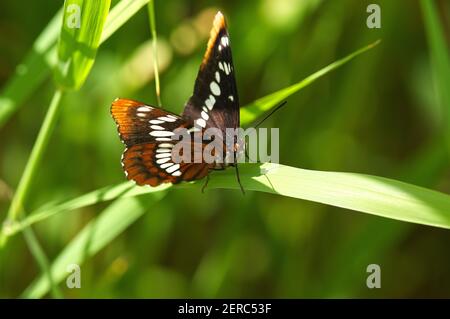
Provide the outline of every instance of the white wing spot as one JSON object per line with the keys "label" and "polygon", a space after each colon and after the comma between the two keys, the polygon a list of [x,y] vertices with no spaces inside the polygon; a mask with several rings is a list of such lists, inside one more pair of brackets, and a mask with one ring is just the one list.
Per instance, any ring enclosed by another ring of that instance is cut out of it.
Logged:
{"label": "white wing spot", "polygon": [[151,107],[147,106],[142,106],[136,109],[138,110],[136,111],[141,112],[149,112],[153,109]]}
{"label": "white wing spot", "polygon": [[156,137],[165,137],[174,135],[174,133],[170,131],[154,131],[150,132],[150,135]]}
{"label": "white wing spot", "polygon": [[228,37],[224,36],[221,38],[221,42],[224,47],[228,46],[229,42],[228,41]]}
{"label": "white wing spot", "polygon": [[231,71],[230,67],[228,63],[224,63],[224,73],[225,71],[226,75],[229,75]]}
{"label": "white wing spot", "polygon": [[156,161],[157,164],[163,164],[169,161],[171,159],[168,157],[164,158],[161,158],[157,160]]}
{"label": "white wing spot", "polygon": [[167,172],[170,173],[171,173],[179,169],[180,168],[180,164],[176,164],[166,169]]}
{"label": "white wing spot", "polygon": [[218,71],[216,71],[215,74],[215,78],[218,83],[220,83],[220,75]]}
{"label": "white wing spot", "polygon": [[209,116],[206,112],[202,111],[201,114],[201,116],[206,122],[209,118]]}
{"label": "white wing spot", "polygon": [[176,118],[175,117],[171,117],[167,116],[168,117],[163,116],[158,118],[158,119],[162,121],[169,122],[175,122],[176,120]]}
{"label": "white wing spot", "polygon": [[165,128],[161,126],[157,125],[151,125],[151,129],[156,130],[165,130]]}
{"label": "white wing spot", "polygon": [[173,176],[181,176],[181,172],[179,171],[177,171],[171,174]]}
{"label": "white wing spot", "polygon": [[157,158],[162,158],[171,157],[172,154],[170,153],[159,153],[154,156]]}
{"label": "white wing spot", "polygon": [[215,95],[218,96],[222,93],[221,92],[219,85],[214,81],[213,80],[210,84],[210,88],[211,92]]}
{"label": "white wing spot", "polygon": [[136,115],[139,117],[147,117],[147,114],[143,113],[137,113]]}
{"label": "white wing spot", "polygon": [[200,126],[201,127],[205,128],[206,126],[206,121],[202,118],[196,120],[196,124]]}
{"label": "white wing spot", "polygon": [[204,112],[208,112],[208,108],[204,106],[203,105],[202,109]]}
{"label": "white wing spot", "polygon": [[166,169],[168,167],[173,165],[173,163],[163,163],[165,164],[161,164],[160,166],[162,169]]}
{"label": "white wing spot", "polygon": [[218,65],[220,70],[224,71],[224,67],[221,61],[220,63],[219,61]]}
{"label": "white wing spot", "polygon": [[171,149],[161,148],[159,148],[155,151],[158,153],[166,153],[171,152]]}
{"label": "white wing spot", "polygon": [[172,141],[172,139],[167,137],[158,137],[157,136],[156,141]]}
{"label": "white wing spot", "polygon": [[152,124],[160,124],[164,123],[164,121],[160,120],[150,120],[149,123]]}
{"label": "white wing spot", "polygon": [[211,109],[213,108],[216,101],[213,95],[209,95],[209,97],[205,102],[206,105],[209,110],[213,110]]}
{"label": "white wing spot", "polygon": [[173,146],[173,144],[167,143],[162,143],[158,145],[160,146],[158,147],[165,148],[172,148]]}
{"label": "white wing spot", "polygon": [[189,133],[201,131],[200,130],[199,128],[194,126],[195,127],[192,127],[186,131]]}
{"label": "white wing spot", "polygon": [[228,95],[228,99],[231,101],[234,101],[234,97],[231,95],[229,97]]}

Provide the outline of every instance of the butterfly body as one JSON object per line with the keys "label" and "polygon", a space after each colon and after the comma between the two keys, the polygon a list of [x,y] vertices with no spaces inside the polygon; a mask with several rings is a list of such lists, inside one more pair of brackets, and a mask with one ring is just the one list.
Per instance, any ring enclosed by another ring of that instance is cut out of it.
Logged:
{"label": "butterfly body", "polygon": [[[223,15],[219,12],[215,17],[206,51],[195,82],[193,94],[189,99],[181,116],[141,102],[129,99],[116,99],[111,105],[111,113],[117,125],[120,137],[126,148],[122,156],[122,165],[128,179],[133,180],[139,185],[145,185],[156,186],[162,183],[171,183],[176,184],[182,181],[191,181],[201,179],[208,175],[211,170],[218,169],[224,169],[228,166],[237,166],[237,153],[241,148],[236,137],[232,137],[230,147],[226,142],[229,129],[233,130],[239,128],[239,102],[234,73],[229,37]],[[212,140],[220,145],[219,150],[212,153],[214,161],[194,161],[197,155],[204,152],[211,141],[211,136],[205,133],[211,130],[217,130],[221,136],[214,136]],[[192,154],[186,160],[181,162],[175,161],[173,154],[175,148],[181,146]],[[190,140],[182,142],[172,139],[182,129],[188,132]],[[201,139],[196,139],[196,133],[201,133]]]}

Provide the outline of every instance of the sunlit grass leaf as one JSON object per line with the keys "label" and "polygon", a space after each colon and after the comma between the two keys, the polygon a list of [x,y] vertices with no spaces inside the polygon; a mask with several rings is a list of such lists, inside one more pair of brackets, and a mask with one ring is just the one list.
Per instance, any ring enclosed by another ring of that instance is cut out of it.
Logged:
{"label": "sunlit grass leaf", "polygon": [[[48,76],[53,68],[56,64],[56,44],[61,27],[62,13],[62,9],[53,17],[51,21],[38,37],[33,46],[32,50],[28,53],[23,62],[19,65],[15,74],[5,86],[0,94],[0,128],[8,119]],[[120,0],[110,12],[106,21],[101,38],[101,44],[105,41],[134,15],[140,9],[147,4],[149,0]]]}
{"label": "sunlit grass leaf", "polygon": [[[96,218],[90,221],[64,249],[50,267],[52,278],[55,283],[59,283],[68,275],[67,270],[67,266],[74,263],[80,265],[88,258],[94,255],[103,248],[127,228],[131,224],[146,212],[151,210],[152,204],[161,199],[167,193],[163,191],[158,192],[138,197],[120,199],[114,202],[109,206]],[[50,290],[49,282],[44,273],[26,289],[22,295],[25,298],[38,298],[43,296]]]}
{"label": "sunlit grass leaf", "polygon": [[110,6],[110,0],[99,1],[77,0],[66,0],[64,4],[63,19],[58,45],[58,57],[57,66],[55,70],[55,81],[62,87],[66,89],[79,89],[82,85],[87,77],[94,62],[104,25]]}
{"label": "sunlit grass leaf", "polygon": [[359,55],[371,49],[380,43],[380,40],[379,40],[362,48],[350,54],[345,57],[334,62],[314,73],[297,83],[261,98],[241,108],[240,120],[242,126],[246,126],[250,124],[260,116],[274,107],[291,95],[297,92],[303,88],[311,84],[321,77],[345,64]]}
{"label": "sunlit grass leaf", "polygon": [[[253,190],[317,202],[398,220],[450,229],[450,196],[439,192],[385,178],[361,174],[307,170],[277,164],[267,163],[265,164],[243,164],[240,168],[241,181],[247,191]],[[53,280],[59,282],[67,275],[66,268],[69,263],[80,263],[96,253],[125,229],[148,209],[151,209],[151,204],[166,194],[166,186],[158,190],[145,187],[132,187],[127,183],[106,189],[106,198],[111,199],[115,194],[119,199],[104,211],[98,219],[90,222],[62,252],[51,267]],[[214,172],[207,189],[218,188],[239,189],[234,170],[226,170],[221,172]],[[76,208],[102,201],[105,197],[105,190],[101,190],[60,205],[58,209],[53,210],[52,215],[65,211],[71,206]],[[48,293],[49,287],[46,277],[42,275],[26,291],[22,297],[37,298]],[[201,183],[181,184],[178,188],[193,188],[200,191]],[[135,195],[141,195],[147,191],[151,191],[149,201],[144,203],[141,197],[128,197]]]}
{"label": "sunlit grass leaf", "polygon": [[[240,173],[245,189],[270,193],[317,202],[403,221],[445,228],[450,228],[450,195],[394,180],[381,177],[352,173],[331,172],[307,170],[276,164],[240,164]],[[166,185],[156,188],[134,186],[127,182],[97,190],[61,204],[50,207],[38,209],[21,222],[10,226],[6,231],[8,235],[12,235],[25,227],[65,211],[77,209],[103,201],[165,191],[170,186]],[[223,172],[213,172],[207,189],[218,188],[239,189],[234,170],[227,170]],[[202,183],[179,184],[176,188],[200,188]]]}

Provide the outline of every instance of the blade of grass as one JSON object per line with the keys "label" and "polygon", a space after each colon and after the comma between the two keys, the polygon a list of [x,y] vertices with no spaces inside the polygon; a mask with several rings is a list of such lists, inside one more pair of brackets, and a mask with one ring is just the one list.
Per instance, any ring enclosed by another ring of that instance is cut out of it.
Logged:
{"label": "blade of grass", "polygon": [[[61,282],[67,274],[66,269],[67,265],[74,263],[80,265],[89,257],[94,255],[103,248],[127,228],[132,223],[149,210],[152,204],[163,198],[166,192],[161,191],[154,193],[145,195],[140,197],[126,198],[119,199],[106,208],[98,217],[88,223],[80,233],[66,246],[53,263],[50,269],[53,280],[57,283]],[[26,298],[38,298],[44,296],[49,290],[49,284],[43,273],[23,292],[21,297]]]}
{"label": "blade of grass", "polygon": [[311,84],[321,77],[345,64],[361,54],[373,48],[379,44],[382,40],[378,40],[373,43],[366,46],[350,54],[343,58],[332,63],[295,84],[266,96],[255,101],[246,106],[241,108],[240,116],[241,126],[246,126],[257,119],[258,117],[283,101],[288,97],[305,87]]}
{"label": "blade of grass", "polygon": [[[60,29],[60,25],[62,17],[62,9],[54,17],[35,42],[32,49],[27,55],[25,59],[19,66],[15,74],[6,85],[0,94],[0,128],[8,119],[48,76],[53,68],[56,64],[56,44]],[[100,42],[102,43],[106,40],[142,8],[150,0],[122,0],[114,6],[107,17]]]}
{"label": "blade of grass", "polygon": [[152,38],[153,56],[155,86],[157,102],[158,106],[161,107],[162,105],[160,94],[160,87],[159,76],[158,63],[157,44],[157,40],[156,23],[155,18],[154,1],[150,0],[147,7],[148,7],[148,11],[150,27],[151,34]]}
{"label": "blade of grass", "polygon": [[55,65],[56,57],[55,45],[60,29],[60,25],[62,17],[62,10],[59,10],[35,41],[30,52],[26,56],[22,63],[18,65],[14,74],[3,89],[0,95],[0,127],[4,124],[21,103],[42,83],[49,73],[50,65]]}
{"label": "blade of grass", "polygon": [[[240,167],[241,180],[246,190],[253,190],[308,200],[394,219],[438,227],[450,228],[450,196],[439,192],[385,178],[360,174],[306,170],[275,164],[245,164]],[[66,274],[65,267],[71,263],[80,263],[97,252],[112,240],[135,220],[144,213],[148,203],[142,204],[138,197],[120,198],[107,208],[96,220],[89,223],[64,250],[55,261],[51,267],[51,273],[55,282],[60,282]],[[239,189],[233,170],[227,170],[222,172],[215,172],[207,188],[224,188]],[[24,292],[23,297],[32,298],[37,298],[46,294],[50,288],[43,274]],[[140,194],[149,188],[135,187],[120,196],[130,196]],[[159,190],[147,195],[153,202],[166,194],[165,190]],[[181,188],[195,188],[200,190],[202,183],[184,184]],[[116,189],[112,188],[107,191],[118,194],[124,191],[124,184],[120,184]]]}
{"label": "blade of grass", "polygon": [[39,265],[43,274],[44,274],[49,286],[50,286],[50,291],[53,298],[59,298],[59,299],[63,298],[63,294],[53,279],[50,270],[50,265],[48,259],[38,241],[34,233],[30,227],[26,227],[23,231],[24,236],[28,246],[33,256]]}
{"label": "blade of grass", "polygon": [[155,192],[159,192],[167,189],[171,187],[171,184],[166,184],[156,187],[142,187],[136,188],[134,182],[125,182],[120,184],[103,188],[83,195],[74,199],[48,208],[44,207],[30,214],[23,220],[5,226],[3,231],[7,236],[11,236],[31,225],[35,223],[46,219],[56,214],[66,211],[70,211],[96,204],[101,202],[113,200],[119,198],[125,198]]}
{"label": "blade of grass", "polygon": [[23,212],[23,204],[27,197],[30,185],[43,154],[43,151],[47,146],[51,133],[54,129],[57,116],[60,109],[59,107],[62,94],[61,90],[57,90],[54,95],[50,104],[50,106],[40,130],[28,161],[21,178],[15,194],[12,200],[7,216],[8,222],[12,222],[16,220],[21,212]]}
{"label": "blade of grass", "polygon": [[430,49],[432,72],[434,76],[434,82],[441,107],[444,121],[444,127],[448,148],[450,151],[450,90],[447,89],[450,82],[450,57],[449,52],[442,27],[438,17],[437,10],[433,1],[422,0],[421,3],[424,19],[426,32]]}
{"label": "blade of grass", "polygon": [[[450,228],[450,195],[399,181],[376,176],[352,173],[316,171],[297,168],[276,164],[241,164],[240,169],[241,178],[245,189],[270,193],[317,202],[384,217],[408,222],[445,228]],[[140,187],[136,186],[130,187],[131,183],[123,183],[118,185],[104,188],[50,208],[38,210],[19,223],[11,225],[6,233],[11,235],[34,223],[65,211],[80,208],[106,200],[130,197],[149,193],[158,193],[172,186],[166,185],[160,188]],[[235,174],[233,170],[227,170],[223,172],[214,172],[208,184],[208,189],[216,188],[239,189],[239,185],[235,182]],[[200,188],[202,183],[179,184],[176,188]]]}
{"label": "blade of grass", "polygon": [[60,37],[58,43],[58,61],[54,76],[58,85],[66,89],[79,89],[83,84],[93,66],[104,24],[108,14],[111,0],[98,1],[78,0],[66,0],[64,4],[64,11]]}

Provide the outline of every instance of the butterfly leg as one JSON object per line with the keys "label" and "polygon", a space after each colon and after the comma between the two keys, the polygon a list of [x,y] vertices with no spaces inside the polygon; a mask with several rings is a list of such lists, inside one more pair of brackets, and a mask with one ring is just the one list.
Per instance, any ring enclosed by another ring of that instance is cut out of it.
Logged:
{"label": "butterfly leg", "polygon": [[203,186],[202,187],[201,192],[204,193],[204,191],[208,184],[209,180],[209,175],[206,175],[206,180]]}
{"label": "butterfly leg", "polygon": [[235,167],[237,179],[238,182],[241,190],[244,196],[245,194],[245,192],[240,180],[240,177],[237,163],[236,162]]}

